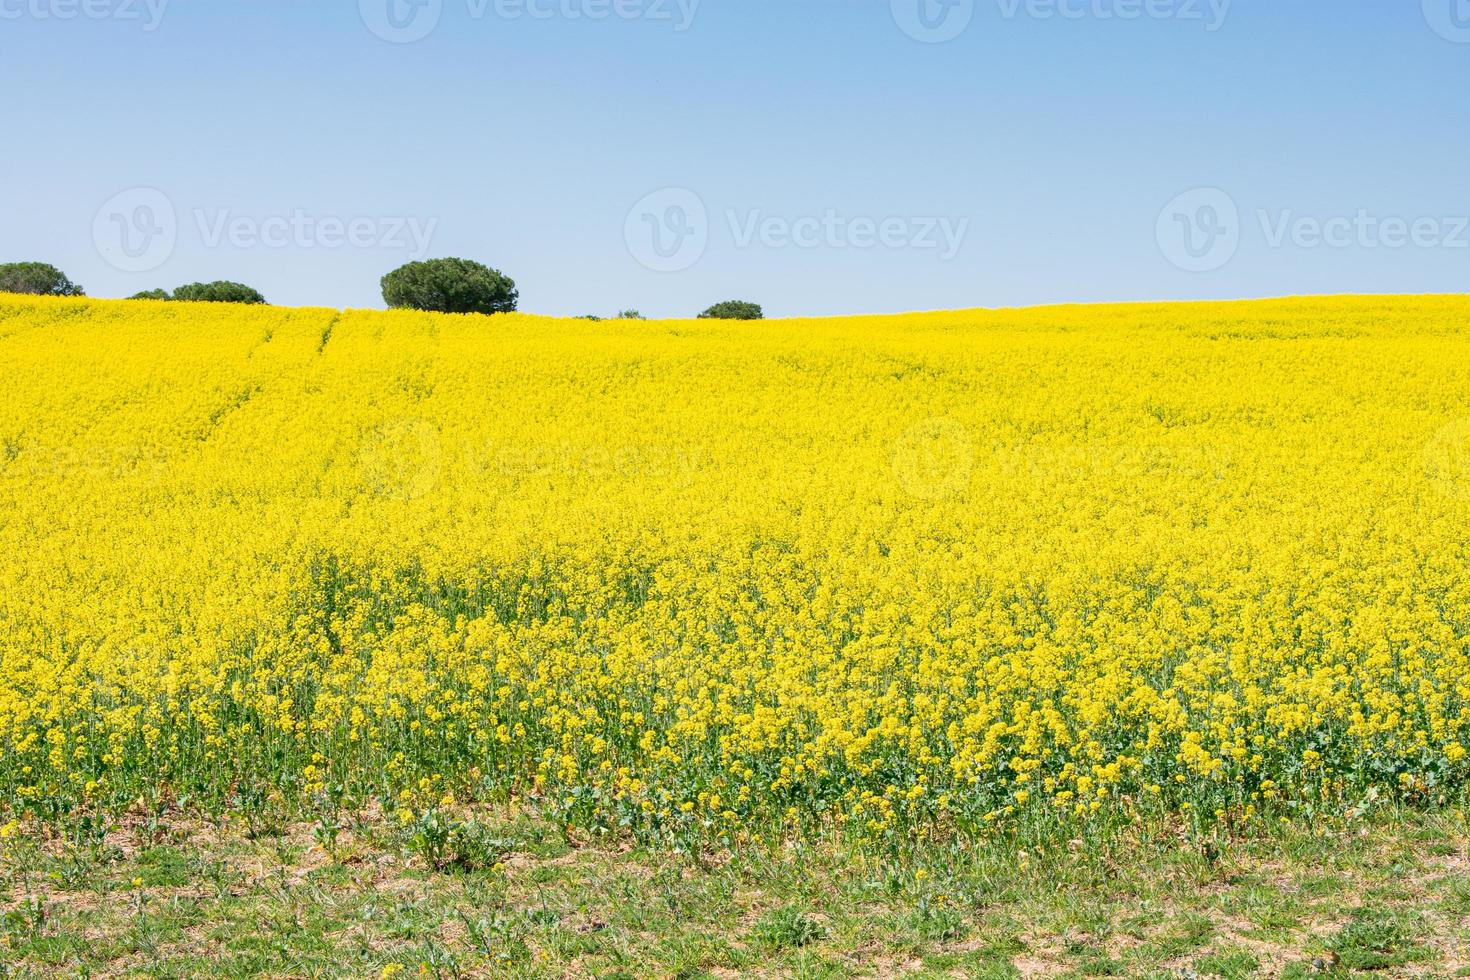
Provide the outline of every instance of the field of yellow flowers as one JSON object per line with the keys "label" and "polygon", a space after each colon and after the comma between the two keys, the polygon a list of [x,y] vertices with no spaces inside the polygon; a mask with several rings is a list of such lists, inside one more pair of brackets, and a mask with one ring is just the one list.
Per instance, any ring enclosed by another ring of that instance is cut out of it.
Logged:
{"label": "field of yellow flowers", "polygon": [[1459,801],[1470,764],[1470,299],[1356,298],[1217,304],[1077,307],[798,321],[609,322],[2,297],[0,321],[0,816],[47,819],[170,798],[221,812],[267,798],[307,809],[373,804],[409,823],[453,802],[517,800],[575,826],[616,828],[639,837],[724,839],[825,828],[858,835],[969,834],[1022,821],[1086,823],[1145,811],[1231,821],[1289,818],[1376,799]]}

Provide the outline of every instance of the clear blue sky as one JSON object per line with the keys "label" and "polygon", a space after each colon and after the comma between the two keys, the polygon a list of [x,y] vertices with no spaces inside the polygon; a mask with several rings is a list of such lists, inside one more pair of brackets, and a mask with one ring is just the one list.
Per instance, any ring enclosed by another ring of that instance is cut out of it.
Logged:
{"label": "clear blue sky", "polygon": [[280,305],[381,306],[378,277],[412,256],[465,255],[516,277],[526,311],[688,315],[721,298],[752,298],[780,316],[1089,301],[1356,292],[1463,292],[1470,284],[1470,106],[1470,0],[1232,0],[1046,0],[700,0],[580,0],[392,0],[411,43],[394,42],[385,0],[169,0],[42,0],[0,0],[0,77],[8,97],[6,152],[0,155],[0,260],[50,260],[99,297],[222,277],[250,282]]}

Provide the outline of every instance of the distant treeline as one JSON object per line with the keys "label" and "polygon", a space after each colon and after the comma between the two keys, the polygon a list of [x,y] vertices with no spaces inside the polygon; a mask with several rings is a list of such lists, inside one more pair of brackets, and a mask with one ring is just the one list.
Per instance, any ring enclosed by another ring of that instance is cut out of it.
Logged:
{"label": "distant treeline", "polygon": [[[513,312],[518,308],[519,294],[514,280],[500,271],[475,261],[459,258],[446,258],[409,263],[385,275],[381,281],[382,296],[388,307],[448,313],[491,314]],[[60,296],[85,296],[85,291],[54,266],[38,262],[0,264],[0,292]],[[230,281],[184,284],[171,292],[158,288],[137,293],[129,299],[143,301],[218,302],[250,304],[266,304],[265,296],[252,286]],[[732,300],[715,304],[699,314],[699,318],[755,320],[764,318],[761,306],[751,302]],[[611,319],[645,319],[637,310],[624,310]],[[589,315],[584,319],[601,320],[601,316]]]}

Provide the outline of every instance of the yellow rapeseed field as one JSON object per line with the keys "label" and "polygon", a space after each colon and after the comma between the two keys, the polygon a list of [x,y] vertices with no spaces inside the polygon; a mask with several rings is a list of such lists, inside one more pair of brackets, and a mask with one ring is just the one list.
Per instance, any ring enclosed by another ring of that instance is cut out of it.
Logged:
{"label": "yellow rapeseed field", "polygon": [[821,320],[613,322],[1,297],[0,334],[0,810],[45,817],[168,797],[223,809],[267,798],[305,807],[370,804],[412,821],[452,800],[518,800],[575,825],[728,838],[825,826],[854,834],[969,833],[1026,820],[1086,822],[1143,811],[1269,820],[1375,797],[1430,801],[1458,795],[1465,778],[1470,664],[1470,299],[1356,298],[1217,304],[1072,307]]}

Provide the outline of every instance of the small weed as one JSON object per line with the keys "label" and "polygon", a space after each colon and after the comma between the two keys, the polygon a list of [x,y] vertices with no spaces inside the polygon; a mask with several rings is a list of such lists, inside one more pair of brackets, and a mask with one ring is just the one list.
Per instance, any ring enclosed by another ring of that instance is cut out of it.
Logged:
{"label": "small weed", "polygon": [[408,826],[405,841],[408,850],[422,857],[434,871],[452,868],[464,871],[481,871],[491,869],[505,857],[516,850],[516,841],[493,833],[489,826],[475,820],[463,821],[454,820],[435,808],[425,812]]}
{"label": "small weed", "polygon": [[176,848],[169,846],[156,846],[143,851],[138,858],[137,867],[144,886],[169,888],[182,886],[190,881],[198,869],[198,864]]}
{"label": "small weed", "polygon": [[1338,932],[1330,945],[1340,959],[1342,967],[1351,970],[1381,970],[1421,960],[1429,951],[1415,943],[1416,921],[1408,914],[1369,910],[1359,910],[1352,921]]}
{"label": "small weed", "polygon": [[759,944],[772,950],[801,948],[825,938],[827,933],[824,926],[793,906],[786,906],[768,913],[760,919],[754,930],[754,937]]}
{"label": "small weed", "polygon": [[1215,952],[1196,961],[1195,968],[1200,975],[1224,978],[1224,980],[1246,980],[1254,975],[1259,968],[1259,962],[1255,956],[1244,950]]}
{"label": "small weed", "polygon": [[910,931],[921,940],[947,942],[961,938],[967,930],[965,916],[951,905],[925,898],[920,900],[906,917],[906,923]]}

